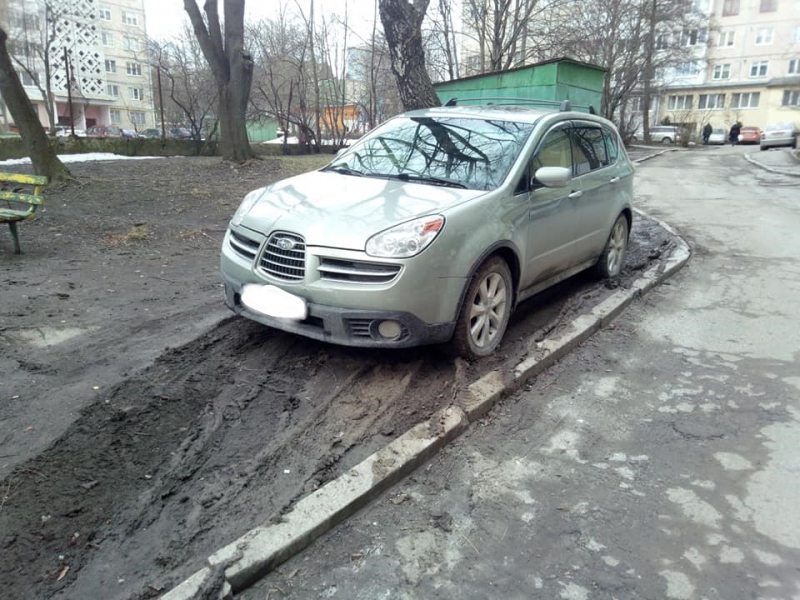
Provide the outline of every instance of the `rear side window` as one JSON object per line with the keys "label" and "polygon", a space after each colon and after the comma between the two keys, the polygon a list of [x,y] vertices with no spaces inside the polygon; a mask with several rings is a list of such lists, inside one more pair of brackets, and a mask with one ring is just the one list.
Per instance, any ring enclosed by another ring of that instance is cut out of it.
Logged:
{"label": "rear side window", "polygon": [[573,152],[573,161],[575,165],[575,175],[582,175],[591,171],[599,169],[609,165],[609,160],[602,131],[599,127],[588,127],[578,126],[572,130],[574,139]]}

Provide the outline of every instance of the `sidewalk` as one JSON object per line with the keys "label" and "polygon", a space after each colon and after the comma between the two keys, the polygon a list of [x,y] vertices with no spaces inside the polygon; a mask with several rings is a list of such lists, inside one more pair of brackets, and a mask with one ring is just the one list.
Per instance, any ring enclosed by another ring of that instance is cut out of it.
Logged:
{"label": "sidewalk", "polygon": [[753,164],[771,172],[791,176],[800,177],[800,150],[796,149],[783,148],[773,149],[766,151],[760,151],[756,145],[755,151],[749,151],[745,153],[745,158]]}

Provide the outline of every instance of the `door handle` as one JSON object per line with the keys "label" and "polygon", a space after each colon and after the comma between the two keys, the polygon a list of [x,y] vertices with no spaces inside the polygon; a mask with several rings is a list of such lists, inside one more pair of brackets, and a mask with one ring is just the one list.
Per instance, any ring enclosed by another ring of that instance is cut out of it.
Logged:
{"label": "door handle", "polygon": [[620,177],[618,176],[614,176],[610,181],[610,183],[614,184],[619,182],[620,181]]}
{"label": "door handle", "polygon": [[581,190],[576,190],[578,191],[572,191],[568,196],[568,198],[572,199],[579,198],[583,195]]}

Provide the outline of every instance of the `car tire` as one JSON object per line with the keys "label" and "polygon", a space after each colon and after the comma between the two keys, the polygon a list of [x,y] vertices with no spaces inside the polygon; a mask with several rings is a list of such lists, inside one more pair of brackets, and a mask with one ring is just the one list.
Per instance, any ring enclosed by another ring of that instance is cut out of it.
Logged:
{"label": "car tire", "polygon": [[629,228],[628,221],[625,215],[621,214],[614,223],[603,251],[595,267],[595,273],[601,278],[612,278],[618,276],[622,270],[624,263],[627,247],[629,235]]}
{"label": "car tire", "polygon": [[767,150],[767,147],[766,147],[762,145],[761,147],[760,145],[760,150],[763,151]]}
{"label": "car tire", "polygon": [[513,299],[513,282],[509,268],[506,262],[497,255],[483,263],[474,275],[468,286],[456,323],[455,331],[450,343],[450,350],[455,354],[468,359],[481,358],[492,354],[501,342],[509,321]]}
{"label": "car tire", "polygon": [[671,138],[667,137],[663,137],[665,138],[662,138],[661,143],[665,145],[670,145],[673,143]]}

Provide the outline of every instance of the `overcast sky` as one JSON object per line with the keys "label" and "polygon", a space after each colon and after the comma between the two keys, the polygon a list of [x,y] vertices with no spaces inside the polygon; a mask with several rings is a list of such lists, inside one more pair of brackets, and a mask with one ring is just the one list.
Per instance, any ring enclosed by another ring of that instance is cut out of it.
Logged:
{"label": "overcast sky", "polygon": [[[157,39],[166,39],[179,33],[188,19],[183,8],[184,4],[183,0],[144,0],[147,36]],[[336,12],[343,15],[346,2],[348,7],[350,27],[356,34],[366,38],[370,33],[375,0],[316,0],[316,9],[318,14]],[[245,0],[246,20],[257,20],[275,14],[280,0]],[[309,0],[298,0],[304,11],[308,11]],[[283,0],[287,6],[295,7],[295,0]],[[222,0],[220,0],[220,13],[222,13]],[[198,0],[198,4],[202,7],[203,0]],[[359,43],[354,39],[352,44]]]}

